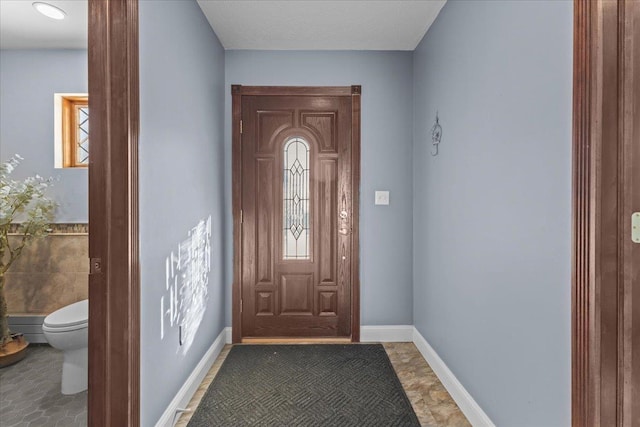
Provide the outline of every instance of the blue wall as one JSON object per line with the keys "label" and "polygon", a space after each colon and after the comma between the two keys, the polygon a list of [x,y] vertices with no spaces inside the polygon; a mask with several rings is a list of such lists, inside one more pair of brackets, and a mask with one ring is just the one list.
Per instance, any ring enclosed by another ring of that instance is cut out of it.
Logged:
{"label": "blue wall", "polygon": [[54,93],[86,93],[88,89],[88,59],[86,50],[0,50],[0,162],[4,162],[15,154],[21,155],[24,159],[14,175],[17,179],[38,174],[45,177],[53,177],[56,181],[48,194],[59,204],[55,222],[88,223],[88,174],[86,169],[54,169]]}
{"label": "blue wall", "polygon": [[[414,324],[494,422],[501,426],[565,426],[570,424],[571,145],[572,47],[572,3],[568,1],[495,2],[489,1],[448,1],[414,54]],[[439,156],[431,157],[431,131],[438,110],[443,133]]]}
{"label": "blue wall", "polygon": [[[140,190],[141,298],[141,425],[147,427],[155,424],[192,371],[224,327],[223,246],[224,182],[223,126],[224,114],[224,51],[196,2],[178,1],[140,1],[140,105],[141,109],[140,142]],[[165,285],[165,261],[171,252],[177,253],[178,244],[184,241],[192,227],[210,215],[212,220],[211,272],[209,278],[208,305],[196,339],[186,354],[178,351],[178,330],[165,324],[165,339],[160,340],[160,299],[169,300]]]}
{"label": "blue wall", "polygon": [[[412,324],[412,255],[412,183],[411,166],[412,146],[412,52],[290,51],[226,51],[225,119],[226,208],[227,326],[231,324],[232,243],[231,184],[231,84],[254,85],[323,86],[362,85],[361,226],[361,324],[366,325],[383,325]],[[387,206],[374,206],[374,191],[376,190],[390,190],[391,205]]]}

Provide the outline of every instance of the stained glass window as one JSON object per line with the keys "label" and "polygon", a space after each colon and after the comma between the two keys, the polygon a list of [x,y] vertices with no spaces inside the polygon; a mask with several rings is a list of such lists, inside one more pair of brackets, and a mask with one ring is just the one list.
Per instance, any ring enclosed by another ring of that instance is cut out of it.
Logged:
{"label": "stained glass window", "polygon": [[310,228],[309,224],[310,206],[310,151],[309,144],[302,138],[296,137],[287,141],[284,146],[283,195],[283,256],[285,260],[305,260],[310,259]]}
{"label": "stained glass window", "polygon": [[89,161],[89,106],[77,106],[76,111],[76,155],[75,159],[77,165],[88,165]]}

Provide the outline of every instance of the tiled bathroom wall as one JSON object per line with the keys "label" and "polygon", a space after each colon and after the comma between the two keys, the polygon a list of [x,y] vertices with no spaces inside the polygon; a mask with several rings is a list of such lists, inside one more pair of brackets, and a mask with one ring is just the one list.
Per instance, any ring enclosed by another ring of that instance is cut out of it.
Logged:
{"label": "tiled bathroom wall", "polygon": [[[9,315],[46,315],[69,304],[88,298],[88,275],[89,271],[88,250],[88,229],[86,224],[53,224],[52,233],[42,239],[34,241],[24,249],[22,255],[11,267],[6,276],[6,288]],[[9,239],[16,239],[20,237],[13,235]]]}

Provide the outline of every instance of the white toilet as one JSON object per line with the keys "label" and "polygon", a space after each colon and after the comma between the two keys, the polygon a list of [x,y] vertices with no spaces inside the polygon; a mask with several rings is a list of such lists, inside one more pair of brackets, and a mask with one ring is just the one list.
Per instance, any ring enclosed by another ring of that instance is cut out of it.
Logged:
{"label": "white toilet", "polygon": [[64,352],[63,353],[62,383],[61,390],[62,394],[68,395],[78,393],[87,389],[88,371],[88,299],[64,307],[52,313],[45,318],[42,329],[46,339],[51,346]]}

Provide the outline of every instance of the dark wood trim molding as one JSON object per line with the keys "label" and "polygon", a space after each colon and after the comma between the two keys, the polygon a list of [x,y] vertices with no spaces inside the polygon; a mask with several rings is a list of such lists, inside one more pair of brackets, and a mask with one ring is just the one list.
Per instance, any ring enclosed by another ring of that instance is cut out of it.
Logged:
{"label": "dark wood trim molding", "polygon": [[[353,190],[352,194],[353,218],[360,218],[360,192],[361,158],[361,86],[351,86],[352,106],[352,168]],[[352,342],[360,342],[360,284],[359,280],[360,274],[360,239],[359,226],[360,220],[353,221],[352,232],[353,237],[351,259],[352,272],[351,276],[352,292],[352,296],[351,300],[352,304],[351,311],[352,317],[351,321],[352,327]]]}
{"label": "dark wood trim molding", "polygon": [[[263,95],[316,96],[350,96],[352,93],[352,87],[341,87],[343,86],[335,87],[325,86],[312,87],[280,86],[249,86],[233,85],[231,90],[233,91],[234,86],[240,95]],[[353,86],[358,88],[361,86]]]}
{"label": "dark wood trim molding", "polygon": [[588,379],[592,370],[589,365],[591,352],[589,346],[588,333],[590,329],[589,309],[590,299],[590,272],[592,268],[590,241],[592,219],[590,214],[591,198],[590,171],[591,163],[589,147],[590,133],[590,85],[591,79],[590,22],[592,3],[588,1],[576,0],[574,4],[574,46],[573,133],[573,232],[572,255],[573,262],[572,277],[572,421],[573,427],[586,426],[586,420],[590,418],[589,414]]}
{"label": "dark wood trim molding", "polygon": [[[316,96],[352,96],[352,170],[354,191],[352,195],[353,211],[353,218],[360,218],[359,214],[361,159],[361,117],[361,86],[331,87],[253,86],[231,85],[232,103],[232,202],[234,247],[233,252],[232,321],[232,343],[242,343],[241,330],[241,314],[240,310],[241,298],[241,261],[242,247],[240,213],[242,205],[241,193],[242,185],[242,154],[240,124],[242,117],[242,95]],[[353,238],[352,251],[351,293],[352,297],[351,341],[356,342],[360,341],[360,323],[359,242],[359,221],[354,221],[352,231]]]}
{"label": "dark wood trim molding", "polygon": [[631,216],[635,212],[640,212],[640,1],[626,0],[620,7],[621,24],[620,61],[621,73],[619,89],[620,97],[620,128],[622,143],[620,154],[620,179],[622,183],[620,191],[620,215],[621,233],[623,237],[620,247],[621,258],[619,264],[621,280],[621,313],[619,317],[620,341],[620,361],[621,371],[619,377],[621,401],[619,407],[620,420],[624,426],[640,426],[640,243],[634,243],[630,237],[632,232]]}
{"label": "dark wood trim molding", "polygon": [[237,343],[241,342],[241,321],[242,317],[240,309],[241,297],[242,247],[242,226],[240,218],[240,213],[242,205],[242,154],[240,124],[242,117],[242,86],[236,85],[232,85],[232,92],[232,201],[233,223],[233,277],[232,300],[232,342]]}
{"label": "dark wood trim molding", "polygon": [[630,240],[630,220],[633,210],[640,210],[639,172],[640,156],[640,92],[640,3],[634,0],[574,0],[573,194],[572,350],[572,423],[573,427],[594,426],[634,426],[640,422],[640,347],[638,282],[640,275],[640,251]]}
{"label": "dark wood trim molding", "polygon": [[89,1],[89,98],[91,117],[89,184],[89,252],[91,260],[91,272],[89,276],[89,375],[88,418],[90,426],[138,426],[140,385],[139,308],[138,177],[139,93],[138,72],[138,0]]}

